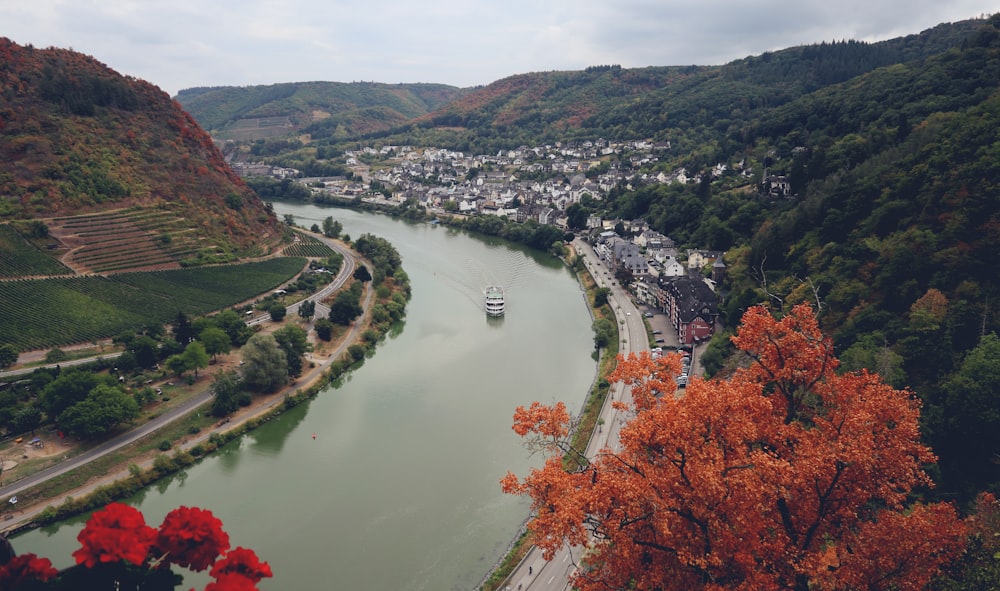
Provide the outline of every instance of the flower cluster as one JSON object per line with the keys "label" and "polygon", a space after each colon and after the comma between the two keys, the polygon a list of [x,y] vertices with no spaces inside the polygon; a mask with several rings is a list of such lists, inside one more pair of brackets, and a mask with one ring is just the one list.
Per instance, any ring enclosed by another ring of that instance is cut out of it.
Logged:
{"label": "flower cluster", "polygon": [[201,572],[210,568],[210,575],[216,580],[206,586],[205,591],[256,591],[259,580],[272,576],[270,565],[260,561],[254,551],[240,547],[230,550],[229,536],[223,531],[221,521],[209,511],[197,508],[181,507],[170,512],[158,529],[147,526],[141,511],[121,503],[113,503],[93,514],[78,537],[82,547],[73,553],[77,566],[61,572],[54,569],[48,559],[29,554],[14,557],[5,564],[0,564],[0,589],[60,589],[86,582],[89,588],[100,589],[106,581],[116,586],[123,581],[133,582],[136,588],[161,589],[168,580],[167,588],[172,588],[183,579],[170,571],[171,564]]}

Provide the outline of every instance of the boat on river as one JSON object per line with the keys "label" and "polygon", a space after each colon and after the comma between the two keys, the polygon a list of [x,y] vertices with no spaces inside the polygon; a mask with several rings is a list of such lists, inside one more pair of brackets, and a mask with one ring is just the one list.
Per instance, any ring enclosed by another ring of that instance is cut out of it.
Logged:
{"label": "boat on river", "polygon": [[493,285],[486,288],[485,293],[485,307],[487,315],[492,316],[503,316],[505,313],[505,295],[501,286]]}

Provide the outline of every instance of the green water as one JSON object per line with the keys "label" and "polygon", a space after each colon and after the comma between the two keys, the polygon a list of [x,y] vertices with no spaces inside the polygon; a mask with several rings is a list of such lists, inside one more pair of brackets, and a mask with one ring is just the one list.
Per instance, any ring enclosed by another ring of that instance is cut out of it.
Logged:
{"label": "green water", "polygon": [[[388,239],[400,252],[414,291],[404,326],[339,386],[329,388],[309,403],[292,410],[174,478],[162,481],[133,500],[154,527],[170,509],[183,505],[208,507],[222,519],[234,545],[250,547],[271,564],[275,576],[259,585],[266,590],[341,589],[355,591],[422,590],[466,590],[475,587],[506,550],[528,513],[525,501],[501,494],[498,481],[509,469],[522,476],[542,459],[528,454],[510,428],[514,407],[539,400],[550,404],[560,399],[578,411],[594,376],[591,323],[581,290],[570,273],[554,258],[502,242],[476,238],[438,226],[398,222],[386,217],[343,210],[275,203],[278,215],[293,214],[298,225],[308,227],[331,214],[352,238],[368,232]],[[17,552],[37,552],[63,567],[70,563],[82,520],[24,534],[13,540]],[[506,288],[507,315],[500,320],[485,317],[482,289],[494,282]],[[188,575],[182,588],[203,587],[207,578]]]}

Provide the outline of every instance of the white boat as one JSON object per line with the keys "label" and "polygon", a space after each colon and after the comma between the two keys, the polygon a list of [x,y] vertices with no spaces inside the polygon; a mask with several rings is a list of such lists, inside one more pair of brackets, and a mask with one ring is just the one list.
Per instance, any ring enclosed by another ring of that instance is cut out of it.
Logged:
{"label": "white boat", "polygon": [[494,285],[486,288],[485,293],[485,305],[486,313],[490,316],[502,316],[505,312],[505,298],[503,289],[499,286]]}

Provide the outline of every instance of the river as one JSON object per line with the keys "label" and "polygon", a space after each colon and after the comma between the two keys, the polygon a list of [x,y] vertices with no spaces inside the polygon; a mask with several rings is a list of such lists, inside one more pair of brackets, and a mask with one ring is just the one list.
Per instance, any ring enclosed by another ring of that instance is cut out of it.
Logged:
{"label": "river", "polygon": [[[473,589],[503,554],[528,514],[526,500],[501,494],[499,480],[509,469],[522,476],[543,458],[529,455],[510,427],[514,408],[538,400],[549,404],[560,401],[579,411],[595,374],[591,322],[581,290],[572,274],[554,257],[497,240],[477,237],[432,224],[413,224],[378,215],[317,206],[274,203],[278,215],[292,214],[297,225],[309,227],[332,215],[352,238],[367,232],[388,239],[400,253],[414,293],[403,326],[378,346],[373,357],[313,400],[286,413],[174,477],[160,482],[127,502],[140,508],[154,527],[172,509],[181,505],[205,507],[221,518],[234,546],[250,547],[271,565],[275,578],[262,580],[259,588],[269,590],[444,591]],[[49,556],[59,568],[69,564],[84,517],[20,535],[12,541],[17,551]],[[483,288],[494,283],[504,286],[507,297],[507,315],[500,319],[487,318],[483,309]],[[185,572],[183,589],[203,587],[208,578]]]}

